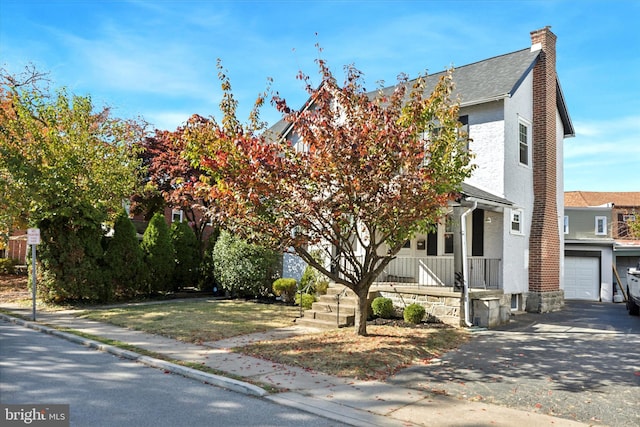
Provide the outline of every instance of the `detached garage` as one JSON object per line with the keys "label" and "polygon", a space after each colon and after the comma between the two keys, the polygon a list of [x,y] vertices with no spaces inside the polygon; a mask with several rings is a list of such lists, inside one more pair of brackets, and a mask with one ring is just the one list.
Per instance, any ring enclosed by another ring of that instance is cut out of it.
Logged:
{"label": "detached garage", "polygon": [[599,301],[600,297],[600,257],[595,257],[565,256],[565,287],[564,289],[565,299],[573,299],[582,300]]}
{"label": "detached garage", "polygon": [[[613,273],[612,269],[613,257],[612,251],[610,247],[599,247],[595,246],[587,247],[583,246],[578,250],[574,247],[565,250],[564,265],[564,293],[565,299],[611,302],[613,299]],[[565,248],[573,246],[565,244]]]}

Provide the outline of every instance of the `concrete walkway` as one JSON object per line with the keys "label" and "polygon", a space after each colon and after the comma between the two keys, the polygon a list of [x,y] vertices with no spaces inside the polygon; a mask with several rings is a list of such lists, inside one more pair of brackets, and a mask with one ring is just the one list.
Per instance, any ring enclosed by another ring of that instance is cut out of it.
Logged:
{"label": "concrete walkway", "polygon": [[[336,377],[295,367],[287,366],[236,353],[229,350],[259,340],[271,340],[309,332],[309,330],[298,326],[274,330],[264,334],[254,334],[200,345],[184,343],[173,339],[75,317],[72,311],[38,312],[37,322],[24,321],[17,317],[0,314],[0,319],[59,336],[91,347],[217,386],[266,399],[325,417],[339,424],[358,426],[511,426],[527,427],[552,426],[574,426],[585,425],[574,421],[478,402],[470,402],[377,381],[362,381]],[[120,349],[57,330],[64,328],[122,342],[178,360],[199,363],[223,373],[223,375],[214,375]],[[31,317],[31,310],[5,304],[2,308],[27,318]],[[289,391],[279,393],[270,393],[254,384],[260,383]]]}

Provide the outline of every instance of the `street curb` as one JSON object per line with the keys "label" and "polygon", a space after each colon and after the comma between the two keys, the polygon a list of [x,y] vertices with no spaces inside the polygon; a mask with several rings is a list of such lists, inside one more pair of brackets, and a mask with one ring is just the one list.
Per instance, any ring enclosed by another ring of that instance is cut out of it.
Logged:
{"label": "street curb", "polygon": [[147,356],[89,339],[70,333],[65,332],[30,321],[25,320],[0,313],[0,318],[12,323],[29,328],[36,331],[59,337],[78,344],[94,349],[112,354],[116,356],[138,362],[153,368],[160,369],[208,384],[216,386],[251,396],[263,397],[269,393],[262,388],[252,384],[221,376],[204,372],[191,368]]}

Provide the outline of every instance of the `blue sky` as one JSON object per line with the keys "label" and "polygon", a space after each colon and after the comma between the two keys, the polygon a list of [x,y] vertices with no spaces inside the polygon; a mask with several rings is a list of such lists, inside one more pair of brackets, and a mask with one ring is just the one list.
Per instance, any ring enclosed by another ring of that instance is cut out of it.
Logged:
{"label": "blue sky", "polygon": [[[274,78],[273,87],[294,106],[300,106],[307,97],[301,82],[295,78],[300,69],[316,79],[317,42],[323,49],[322,56],[339,76],[344,65],[353,64],[365,73],[367,88],[375,89],[379,80],[391,86],[402,71],[412,77],[423,71],[436,72],[531,46],[529,32],[549,25],[558,37],[557,70],[577,136],[565,141],[565,190],[606,191],[640,191],[640,33],[638,29],[640,2],[635,0],[428,1],[340,1],[281,0],[277,1],[215,1],[193,0],[176,1],[74,0],[0,0],[0,66],[14,74],[30,63],[49,73],[54,87],[66,86],[74,93],[91,96],[96,106],[110,105],[119,118],[141,116],[157,128],[173,130],[194,113],[219,116],[220,91],[215,64],[218,57],[229,71],[235,96],[240,100],[239,115],[245,119],[257,95],[266,89],[267,78]],[[263,110],[263,118],[272,124],[279,116],[270,105]]]}

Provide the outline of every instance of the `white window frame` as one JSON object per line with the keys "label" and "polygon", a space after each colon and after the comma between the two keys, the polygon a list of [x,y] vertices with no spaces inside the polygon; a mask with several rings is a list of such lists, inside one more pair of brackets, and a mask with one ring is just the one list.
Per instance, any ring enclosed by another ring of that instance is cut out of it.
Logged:
{"label": "white window frame", "polygon": [[569,234],[569,216],[565,215],[564,218],[564,224],[563,231],[564,229],[564,234]]}
{"label": "white window frame", "polygon": [[[171,217],[171,221],[172,223],[177,222],[182,222],[183,220],[183,211],[180,209],[172,209]],[[179,220],[176,220],[176,216],[180,217],[179,218]]]}
{"label": "white window frame", "polygon": [[595,235],[607,235],[607,217],[605,216],[596,216],[595,219]]}
{"label": "white window frame", "polygon": [[[516,235],[524,235],[523,213],[523,209],[511,209],[510,216],[510,233]],[[517,229],[514,229],[514,224],[517,224]]]}
{"label": "white window frame", "polygon": [[[518,158],[518,164],[525,166],[530,167],[531,163],[531,138],[532,134],[531,127],[531,123],[523,118],[519,117],[518,122],[517,134],[518,146],[517,154]],[[524,127],[526,130],[526,139],[523,144],[523,142],[521,139],[521,127]],[[525,145],[526,151],[526,162],[522,162],[522,153],[523,145]]]}
{"label": "white window frame", "polygon": [[[443,229],[443,238],[442,251],[443,255],[452,255],[454,252],[453,242],[455,237],[454,232],[453,222],[454,220],[453,215],[454,214],[450,213],[445,216],[444,220]],[[447,252],[447,245],[448,239],[451,239],[451,252]]]}

